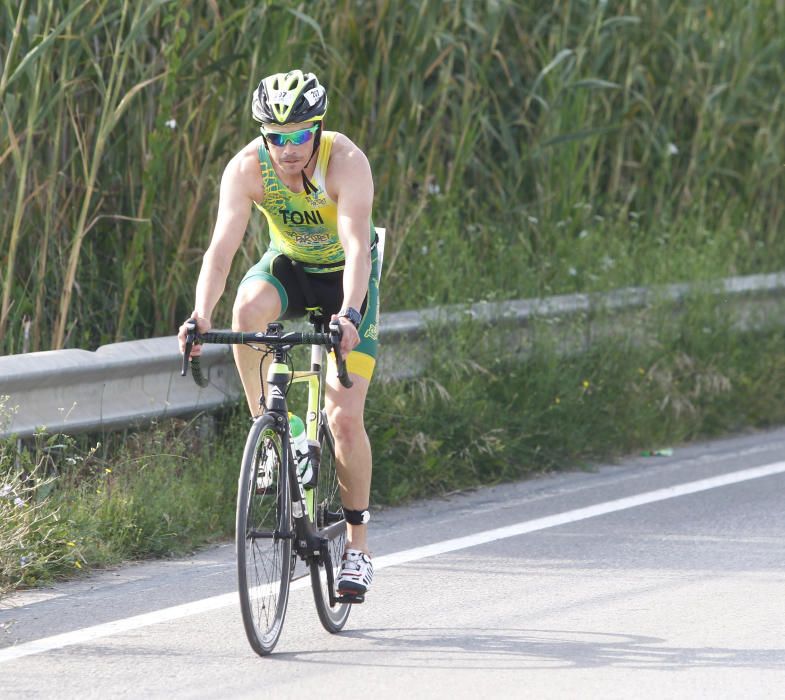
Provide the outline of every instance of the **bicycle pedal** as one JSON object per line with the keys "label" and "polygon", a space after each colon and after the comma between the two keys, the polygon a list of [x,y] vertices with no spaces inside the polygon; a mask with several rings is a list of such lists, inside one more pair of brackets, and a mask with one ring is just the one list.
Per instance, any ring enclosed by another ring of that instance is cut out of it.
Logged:
{"label": "bicycle pedal", "polygon": [[336,599],[337,603],[344,604],[360,604],[364,602],[364,594],[340,594]]}

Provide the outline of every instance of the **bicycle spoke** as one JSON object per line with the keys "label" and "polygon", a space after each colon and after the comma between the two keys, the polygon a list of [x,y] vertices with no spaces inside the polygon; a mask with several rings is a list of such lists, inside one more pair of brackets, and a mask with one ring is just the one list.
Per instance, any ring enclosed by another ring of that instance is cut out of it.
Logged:
{"label": "bicycle spoke", "polygon": [[330,586],[326,566],[330,567],[332,573],[333,591],[346,541],[346,526],[341,508],[340,491],[336,468],[333,439],[326,422],[326,417],[322,415],[323,426],[320,440],[321,460],[315,496],[317,527],[321,536],[328,540],[329,562],[311,562],[312,587],[318,614],[324,628],[333,633],[341,630],[345,624],[350,611],[351,605],[338,603],[330,605]]}
{"label": "bicycle spoke", "polygon": [[243,620],[249,641],[256,653],[269,654],[279,639],[288,600],[291,540],[287,532],[277,532],[282,523],[290,530],[289,498],[286,494],[287,482],[279,437],[272,429],[272,420],[264,418],[254,424],[246,447],[238,497],[237,540],[238,579]]}

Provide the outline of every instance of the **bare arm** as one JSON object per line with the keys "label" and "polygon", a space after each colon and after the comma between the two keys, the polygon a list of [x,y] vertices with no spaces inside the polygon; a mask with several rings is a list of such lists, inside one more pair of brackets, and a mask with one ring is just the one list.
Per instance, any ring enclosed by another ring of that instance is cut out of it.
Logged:
{"label": "bare arm", "polygon": [[[338,209],[338,234],[344,250],[346,263],[343,277],[344,297],[343,308],[352,307],[359,310],[367,293],[371,266],[369,231],[371,219],[374,190],[371,169],[366,156],[349,139],[336,161],[331,180],[335,187]],[[342,350],[345,355],[359,343],[359,336],[351,323],[346,319],[341,319],[344,335]]]}
{"label": "bare arm", "polygon": [[[243,172],[243,151],[230,161],[223,173],[220,188],[219,207],[215,226],[210,244],[204,255],[196,287],[194,310],[191,317],[196,319],[199,332],[205,332],[211,328],[211,316],[216,305],[224,291],[233,258],[241,243],[249,220],[252,200],[247,176]],[[181,327],[179,335],[182,353],[184,347],[185,327]]]}

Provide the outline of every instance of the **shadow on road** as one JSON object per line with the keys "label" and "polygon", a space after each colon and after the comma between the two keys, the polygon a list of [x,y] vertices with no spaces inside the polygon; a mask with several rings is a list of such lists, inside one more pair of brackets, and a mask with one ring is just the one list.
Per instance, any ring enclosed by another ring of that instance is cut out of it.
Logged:
{"label": "shadow on road", "polygon": [[717,647],[669,646],[666,640],[655,637],[575,630],[415,628],[399,628],[355,630],[341,633],[340,638],[362,641],[363,645],[353,649],[344,644],[339,649],[277,654],[277,658],[319,663],[330,660],[335,655],[351,655],[353,665],[389,667],[467,668],[482,669],[510,669],[619,667],[635,669],[668,670],[695,668],[751,668],[760,669],[785,667],[785,649],[737,649]]}

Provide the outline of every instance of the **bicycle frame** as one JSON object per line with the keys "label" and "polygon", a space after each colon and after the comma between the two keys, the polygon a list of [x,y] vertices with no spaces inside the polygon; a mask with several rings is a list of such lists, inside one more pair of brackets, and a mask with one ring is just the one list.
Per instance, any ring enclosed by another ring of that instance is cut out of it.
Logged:
{"label": "bicycle frame", "polygon": [[[322,416],[319,409],[321,399],[322,377],[322,346],[312,345],[311,369],[306,371],[295,371],[293,376],[286,362],[286,349],[278,347],[274,351],[274,358],[268,369],[267,376],[268,393],[265,414],[275,417],[277,431],[281,439],[289,481],[294,533],[279,533],[283,537],[292,537],[295,553],[307,563],[314,558],[323,562],[329,562],[328,544],[329,540],[319,535],[315,525],[317,516],[314,489],[305,490],[300,480],[289,437],[288,405],[286,399],[287,388],[290,383],[306,383],[308,390],[308,399],[306,421],[306,435],[309,440],[317,440]],[[329,586],[331,607],[336,604],[333,572],[331,566],[325,566]],[[346,527],[341,522],[338,527]]]}
{"label": "bicycle frame", "polygon": [[[288,530],[288,523],[279,522],[275,531],[258,536],[290,539],[295,554],[308,563],[313,575],[314,567],[324,566],[328,585],[330,608],[343,601],[335,596],[335,584],[328,544],[343,532],[346,525],[342,517],[331,521],[329,510],[324,510],[321,534],[317,531],[319,514],[313,490],[306,491],[302,485],[290,443],[288,409],[286,397],[290,383],[306,383],[308,390],[306,433],[308,439],[317,441],[322,437],[321,422],[326,419],[320,409],[322,394],[322,360],[325,347],[329,347],[335,355],[337,378],[344,387],[351,388],[352,382],[348,375],[345,361],[340,354],[340,325],[312,315],[311,322],[314,326],[315,333],[283,333],[283,326],[278,323],[268,324],[266,333],[225,331],[208,332],[202,335],[196,333],[196,322],[193,318],[187,322],[187,332],[181,372],[184,377],[187,373],[191,349],[196,342],[255,345],[267,345],[274,355],[267,374],[268,390],[264,412],[256,421],[272,418],[275,424],[271,427],[281,438],[283,469],[288,476],[293,530]],[[292,373],[287,363],[289,350],[295,345],[312,345],[310,370]],[[202,373],[198,355],[191,364],[193,378],[199,386],[205,387],[209,381]],[[326,435],[331,435],[325,425]]]}

